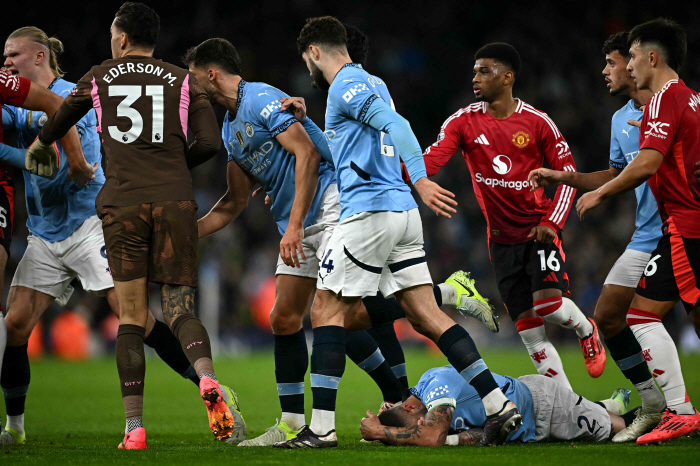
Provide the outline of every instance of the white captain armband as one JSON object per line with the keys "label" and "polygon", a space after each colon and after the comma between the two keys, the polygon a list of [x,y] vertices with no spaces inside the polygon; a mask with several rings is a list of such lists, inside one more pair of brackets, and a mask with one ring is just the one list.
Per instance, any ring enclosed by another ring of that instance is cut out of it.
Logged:
{"label": "white captain armband", "polygon": [[448,435],[446,438],[445,445],[448,446],[455,446],[459,445],[459,437],[456,433],[452,435]]}
{"label": "white captain armband", "polygon": [[454,408],[456,407],[456,401],[454,398],[448,397],[443,397],[434,400],[428,403],[426,407],[427,407],[428,412],[429,411],[436,407],[443,405],[448,405]]}

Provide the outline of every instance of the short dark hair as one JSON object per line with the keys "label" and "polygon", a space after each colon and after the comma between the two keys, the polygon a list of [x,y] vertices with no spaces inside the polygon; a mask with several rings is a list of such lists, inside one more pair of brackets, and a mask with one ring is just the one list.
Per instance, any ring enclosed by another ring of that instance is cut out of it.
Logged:
{"label": "short dark hair", "polygon": [[206,40],[200,44],[187,50],[185,54],[182,58],[183,63],[187,66],[193,65],[194,67],[202,69],[212,65],[217,66],[227,73],[234,75],[241,75],[241,60],[236,49],[228,40],[221,38],[212,38]]}
{"label": "short dark hair", "polygon": [[519,74],[521,66],[521,61],[519,53],[512,45],[501,42],[497,42],[485,45],[476,52],[474,59],[488,58],[493,59],[509,68],[516,76]]}
{"label": "short dark hair", "polygon": [[640,45],[651,44],[659,46],[662,50],[662,54],[664,55],[668,66],[679,72],[685,58],[687,51],[687,43],[686,34],[682,26],[673,20],[662,18],[657,19],[641,24],[633,28],[629,34],[628,41],[629,47],[638,42]]}
{"label": "short dark hair", "polygon": [[347,37],[345,28],[341,22],[336,18],[331,16],[323,16],[325,17],[308,18],[297,40],[298,53],[302,54],[306,51],[310,45],[324,46],[334,48],[347,48]]}
{"label": "short dark hair", "polygon": [[155,48],[158,39],[160,28],[160,22],[159,17],[155,11],[143,3],[131,2],[125,2],[119,9],[115,15],[115,25],[128,36],[131,43],[136,46]]}
{"label": "short dark hair", "polygon": [[389,427],[408,427],[409,423],[404,409],[399,406],[397,406],[380,413],[378,417],[382,425]]}
{"label": "short dark hair", "polygon": [[358,63],[365,66],[369,50],[369,38],[358,28],[352,25],[343,22],[343,26],[345,27],[347,39],[346,40],[348,53],[353,63]]}
{"label": "short dark hair", "polygon": [[616,51],[621,55],[626,58],[630,58],[629,49],[628,39],[629,33],[626,31],[622,31],[608,37],[604,43],[602,49],[603,53],[607,55],[612,53]]}

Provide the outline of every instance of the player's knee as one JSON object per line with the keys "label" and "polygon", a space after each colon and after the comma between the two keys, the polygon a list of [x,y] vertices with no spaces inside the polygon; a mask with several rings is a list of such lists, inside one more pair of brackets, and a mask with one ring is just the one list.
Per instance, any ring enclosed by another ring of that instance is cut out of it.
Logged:
{"label": "player's knee", "polygon": [[285,306],[278,306],[276,303],[275,305],[270,313],[270,322],[273,333],[277,335],[288,335],[296,332],[302,327],[303,313]]}
{"label": "player's knee", "polygon": [[11,310],[5,318],[5,323],[7,331],[7,344],[10,346],[19,346],[27,343],[33,328],[33,324],[26,318],[22,316],[22,313],[14,312]]}
{"label": "player's knee", "polygon": [[617,334],[625,327],[626,323],[624,314],[621,315],[608,307],[602,303],[598,303],[594,312],[593,318],[604,338],[609,338]]}

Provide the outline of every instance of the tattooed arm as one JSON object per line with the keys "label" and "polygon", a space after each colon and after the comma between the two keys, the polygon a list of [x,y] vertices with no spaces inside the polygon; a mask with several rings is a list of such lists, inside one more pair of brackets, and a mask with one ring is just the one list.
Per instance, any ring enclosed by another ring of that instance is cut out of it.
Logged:
{"label": "tattooed arm", "polygon": [[484,434],[483,429],[479,428],[473,428],[475,429],[470,429],[460,432],[457,436],[459,440],[459,446],[470,445],[476,445],[482,438]]}
{"label": "tattooed arm", "polygon": [[369,411],[367,413],[368,417],[363,419],[360,428],[363,438],[367,440],[379,440],[386,444],[404,446],[408,445],[423,446],[440,446],[444,445],[454,414],[454,407],[447,405],[440,405],[429,411],[422,422],[409,427],[387,427],[382,425],[377,416]]}

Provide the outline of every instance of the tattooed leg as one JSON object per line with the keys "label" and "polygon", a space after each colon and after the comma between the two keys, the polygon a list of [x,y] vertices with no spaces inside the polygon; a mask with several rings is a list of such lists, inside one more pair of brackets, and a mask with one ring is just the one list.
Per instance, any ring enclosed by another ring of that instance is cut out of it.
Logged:
{"label": "tattooed leg", "polygon": [[462,446],[467,445],[476,445],[483,438],[484,434],[483,429],[479,428],[474,428],[463,431],[456,435],[458,438],[458,445]]}
{"label": "tattooed leg", "polygon": [[211,375],[214,379],[214,373],[210,342],[207,331],[199,319],[195,317],[194,304],[195,287],[163,284],[161,291],[161,301],[164,320],[180,343],[185,354],[200,378],[204,374]]}

